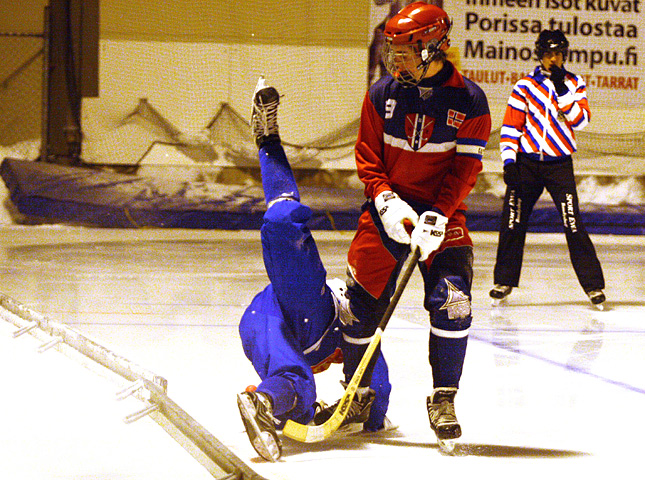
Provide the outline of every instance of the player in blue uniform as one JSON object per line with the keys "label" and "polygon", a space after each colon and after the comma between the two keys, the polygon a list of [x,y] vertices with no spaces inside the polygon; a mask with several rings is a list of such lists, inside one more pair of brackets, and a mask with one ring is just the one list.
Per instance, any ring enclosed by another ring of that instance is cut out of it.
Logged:
{"label": "player in blue uniform", "polygon": [[[354,320],[347,306],[344,280],[328,279],[314,240],[307,225],[312,213],[311,209],[301,203],[296,182],[280,141],[277,122],[278,93],[275,88],[266,85],[261,76],[253,96],[252,130],[258,146],[263,187],[267,204],[261,235],[264,263],[271,283],[254,298],[242,316],[239,329],[245,354],[253,364],[262,381],[255,389],[248,389],[238,395],[238,405],[249,438],[256,451],[266,460],[275,461],[281,456],[282,448],[277,431],[288,418],[305,425],[313,419],[316,406],[316,387],[313,375],[328,368],[330,364],[342,362],[340,325]],[[386,363],[382,355],[378,359],[371,384],[373,399],[370,416],[364,419],[363,430],[372,431],[392,428],[385,416],[391,390]]]}

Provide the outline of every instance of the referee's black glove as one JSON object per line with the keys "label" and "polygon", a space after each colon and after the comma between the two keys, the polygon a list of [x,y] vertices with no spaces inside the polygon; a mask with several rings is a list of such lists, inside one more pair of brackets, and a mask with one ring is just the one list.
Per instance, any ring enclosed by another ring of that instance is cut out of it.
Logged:
{"label": "referee's black glove", "polygon": [[564,82],[565,76],[565,70],[557,65],[553,64],[550,68],[550,78],[554,85],[558,95],[563,95],[569,92]]}
{"label": "referee's black glove", "polygon": [[503,179],[506,185],[510,187],[518,187],[521,182],[521,177],[519,167],[516,162],[511,162],[504,165],[504,170]]}

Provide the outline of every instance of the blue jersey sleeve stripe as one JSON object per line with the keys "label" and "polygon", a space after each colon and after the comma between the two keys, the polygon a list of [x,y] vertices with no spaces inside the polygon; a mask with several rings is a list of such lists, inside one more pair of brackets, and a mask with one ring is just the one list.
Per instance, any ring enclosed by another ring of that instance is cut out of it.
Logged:
{"label": "blue jersey sleeve stripe", "polygon": [[478,139],[472,138],[457,138],[456,142],[458,146],[459,145],[471,145],[481,147],[485,147],[487,143],[485,140]]}

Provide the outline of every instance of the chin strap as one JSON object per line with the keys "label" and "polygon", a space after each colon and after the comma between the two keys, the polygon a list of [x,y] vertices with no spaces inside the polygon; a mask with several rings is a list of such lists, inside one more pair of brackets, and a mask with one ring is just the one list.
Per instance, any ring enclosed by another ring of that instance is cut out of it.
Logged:
{"label": "chin strap", "polygon": [[430,42],[420,49],[420,54],[424,65],[430,63],[434,60],[441,50],[444,44],[449,41],[449,35],[452,29],[453,24],[452,19],[449,20],[449,26],[447,31],[440,41],[438,41],[435,45],[431,46]]}

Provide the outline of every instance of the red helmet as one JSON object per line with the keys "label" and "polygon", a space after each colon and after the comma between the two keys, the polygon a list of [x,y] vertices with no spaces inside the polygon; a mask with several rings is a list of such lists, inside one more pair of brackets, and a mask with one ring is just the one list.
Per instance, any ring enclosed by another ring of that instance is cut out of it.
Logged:
{"label": "red helmet", "polygon": [[[385,66],[395,79],[406,86],[417,85],[427,70],[427,66],[435,59],[440,52],[447,50],[450,44],[448,36],[452,25],[450,19],[444,9],[420,1],[409,4],[403,8],[387,22],[384,32],[385,40],[383,55]],[[401,51],[393,52],[392,46],[406,46],[410,46],[418,58],[417,72],[413,72],[402,66]],[[399,62],[395,61],[398,56]]]}

